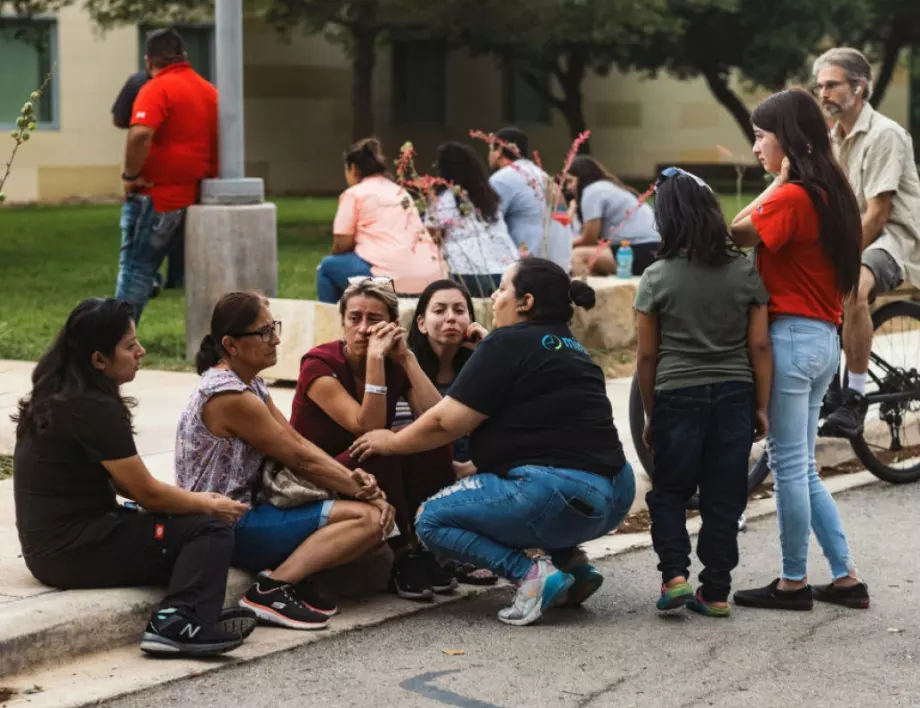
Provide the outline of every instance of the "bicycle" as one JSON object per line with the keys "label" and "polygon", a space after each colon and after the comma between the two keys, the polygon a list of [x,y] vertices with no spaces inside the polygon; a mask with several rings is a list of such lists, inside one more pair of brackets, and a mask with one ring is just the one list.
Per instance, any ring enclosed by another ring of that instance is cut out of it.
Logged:
{"label": "bicycle", "polygon": [[[897,485],[920,480],[920,370],[920,303],[903,300],[882,304],[872,314],[874,332],[866,395],[868,409],[863,435],[848,440],[856,457],[867,469],[881,480]],[[645,422],[645,413],[638,383],[638,375],[633,376],[629,400],[629,419],[631,436],[640,461],[651,479],[654,473],[652,457],[642,438]],[[748,477],[748,491],[754,491],[770,473],[766,444],[762,440],[752,447]],[[824,399],[821,415],[823,420],[840,406],[842,389],[846,384],[845,370],[841,381],[842,364],[838,364],[838,371]],[[894,366],[890,362],[894,353],[913,361],[914,366]],[[887,434],[889,441],[886,446],[876,440]],[[910,436],[913,442],[903,443]],[[898,332],[902,338],[895,343]],[[903,320],[903,327],[895,325]],[[888,356],[881,354],[890,349]]]}

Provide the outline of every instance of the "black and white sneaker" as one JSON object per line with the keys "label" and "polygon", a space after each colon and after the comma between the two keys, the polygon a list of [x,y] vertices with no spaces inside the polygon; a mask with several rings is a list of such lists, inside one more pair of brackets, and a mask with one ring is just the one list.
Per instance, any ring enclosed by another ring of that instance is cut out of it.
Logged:
{"label": "black and white sneaker", "polygon": [[320,590],[312,579],[308,577],[298,583],[294,586],[296,595],[304,604],[307,608],[329,617],[336,615],[339,611],[335,601]]}
{"label": "black and white sneaker", "polygon": [[864,395],[848,388],[843,391],[840,406],[828,416],[819,432],[821,436],[827,437],[851,439],[862,435],[864,427],[864,421],[868,407],[868,403]]}
{"label": "black and white sneaker", "polygon": [[459,583],[455,576],[451,571],[440,564],[434,554],[428,551],[422,551],[418,554],[421,556],[429,581],[431,587],[434,592],[440,594],[447,594],[452,592],[458,587]]}
{"label": "black and white sneaker", "polygon": [[147,654],[158,655],[198,657],[226,653],[240,646],[243,642],[242,634],[227,632],[219,626],[209,625],[186,609],[165,607],[157,610],[152,614],[141,640],[140,649]]}
{"label": "black and white sneaker", "polygon": [[423,559],[419,554],[408,552],[394,562],[391,570],[390,589],[400,597],[406,599],[429,601],[433,599],[434,594]]}
{"label": "black and white sneaker", "polygon": [[258,617],[253,611],[240,607],[229,607],[222,610],[217,626],[227,632],[240,634],[243,639],[247,638],[251,635],[258,623]]}
{"label": "black and white sneaker", "polygon": [[297,595],[292,585],[274,580],[263,573],[259,575],[239,603],[241,607],[246,608],[254,612],[261,621],[289,628],[303,630],[318,630],[328,627],[330,617],[308,608]]}

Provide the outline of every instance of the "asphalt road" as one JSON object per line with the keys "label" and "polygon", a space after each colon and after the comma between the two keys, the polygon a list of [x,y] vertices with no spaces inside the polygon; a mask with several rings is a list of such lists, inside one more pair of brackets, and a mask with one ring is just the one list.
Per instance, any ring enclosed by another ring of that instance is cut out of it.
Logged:
{"label": "asphalt road", "polygon": [[[525,706],[602,707],[665,707],[920,706],[920,535],[920,486],[896,487],[881,484],[844,494],[838,500],[859,569],[871,587],[873,608],[865,612],[820,605],[811,613],[783,613],[740,609],[728,620],[683,615],[662,619],[653,608],[659,582],[651,550],[617,556],[601,564],[608,582],[582,611],[555,610],[538,625],[526,628],[506,627],[493,617],[511,595],[507,589],[261,660],[106,703],[107,708],[190,706],[198,708],[386,706],[488,708]],[[742,561],[735,578],[736,588],[767,583],[777,574],[779,557],[775,516],[752,522],[741,538]],[[829,572],[817,546],[812,546],[811,580],[824,583]],[[462,650],[462,655],[446,655],[443,650]]]}

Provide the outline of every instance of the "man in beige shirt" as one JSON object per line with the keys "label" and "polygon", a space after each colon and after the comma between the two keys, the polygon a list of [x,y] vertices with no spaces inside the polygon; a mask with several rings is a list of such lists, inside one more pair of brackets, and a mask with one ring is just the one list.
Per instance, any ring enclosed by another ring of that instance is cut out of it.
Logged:
{"label": "man in beige shirt", "polygon": [[863,255],[858,294],[847,301],[844,318],[843,344],[847,359],[848,383],[842,395],[842,404],[825,422],[820,434],[837,437],[854,437],[861,434],[867,406],[864,396],[867,384],[873,328],[869,306],[877,294],[892,291],[905,280],[914,286],[920,286],[920,185],[911,136],[899,124],[875,111],[869,102],[872,89],[871,67],[863,54],[851,48],[837,48],[824,53],[814,64],[818,98],[826,114],[836,120],[831,132],[831,138],[840,162],[856,195],[862,216]]}

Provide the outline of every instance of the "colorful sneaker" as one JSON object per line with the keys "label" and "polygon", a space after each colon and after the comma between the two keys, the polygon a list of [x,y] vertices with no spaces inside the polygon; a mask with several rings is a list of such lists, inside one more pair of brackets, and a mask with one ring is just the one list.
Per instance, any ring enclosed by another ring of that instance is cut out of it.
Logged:
{"label": "colorful sneaker", "polygon": [[685,582],[669,587],[664,584],[662,585],[661,594],[656,604],[658,610],[663,611],[667,611],[684,607],[687,603],[693,599],[693,590],[689,583]]}
{"label": "colorful sneaker", "polygon": [[548,560],[537,560],[537,574],[533,579],[522,581],[515,595],[512,605],[500,611],[497,618],[504,623],[517,626],[529,625],[538,620],[544,612],[564,598],[574,582],[574,577],[557,569]]}
{"label": "colorful sneaker", "polygon": [[588,563],[569,568],[565,571],[574,577],[574,582],[567,595],[566,599],[559,604],[560,607],[569,608],[578,608],[601,587],[604,581],[604,576],[592,565]]}
{"label": "colorful sneaker", "polygon": [[309,576],[294,586],[295,593],[307,608],[313,611],[331,617],[339,613],[336,602],[320,590]]}
{"label": "colorful sneaker", "polygon": [[262,621],[289,628],[303,630],[313,630],[324,629],[328,626],[330,619],[327,615],[317,612],[306,607],[296,593],[293,586],[289,584],[280,584],[261,572],[239,603],[241,607],[252,610]]}
{"label": "colorful sneaker", "polygon": [[420,556],[424,565],[433,592],[439,594],[448,594],[455,590],[459,584],[458,580],[450,570],[441,565],[434,554],[428,551],[421,551],[418,555]]}
{"label": "colorful sneaker", "polygon": [[704,599],[699,591],[693,599],[686,603],[687,609],[702,615],[710,617],[723,618],[731,616],[731,607],[727,605],[723,607],[719,607],[715,606]]}
{"label": "colorful sneaker", "polygon": [[228,632],[217,626],[207,624],[189,611],[179,608],[164,607],[157,610],[152,614],[141,640],[140,649],[147,654],[160,655],[199,657],[226,653],[240,646],[244,642],[241,634]]}

